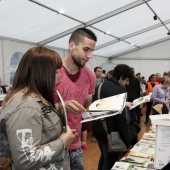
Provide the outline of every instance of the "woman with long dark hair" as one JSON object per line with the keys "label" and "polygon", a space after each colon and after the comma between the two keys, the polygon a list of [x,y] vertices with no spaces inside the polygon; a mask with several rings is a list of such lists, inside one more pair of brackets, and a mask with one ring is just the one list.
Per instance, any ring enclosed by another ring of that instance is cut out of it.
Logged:
{"label": "woman with long dark hair", "polygon": [[58,80],[59,75],[57,70],[62,67],[62,61],[59,55],[55,51],[42,47],[33,47],[26,52],[22,58],[15,75],[11,92],[6,97],[3,103],[2,110],[0,117],[0,122],[8,139],[12,158],[13,159],[12,170],[16,170],[51,169],[62,169],[66,170],[70,169],[68,154],[66,148],[76,139],[76,132],[68,127],[67,132],[63,132],[61,114],[55,108],[53,93],[54,93],[55,86]]}

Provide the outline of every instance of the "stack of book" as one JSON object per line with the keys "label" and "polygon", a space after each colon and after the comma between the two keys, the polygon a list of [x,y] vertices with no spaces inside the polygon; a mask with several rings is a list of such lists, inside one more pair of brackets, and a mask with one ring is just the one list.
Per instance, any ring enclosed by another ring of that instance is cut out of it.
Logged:
{"label": "stack of book", "polygon": [[[152,130],[148,133],[144,133],[144,134],[141,140],[137,143],[134,146],[124,157],[120,159],[120,162],[116,162],[114,166],[113,165],[112,170],[116,170],[117,167],[119,167],[119,169],[128,170],[145,170],[154,169],[153,163],[153,159],[155,148],[155,134],[154,130]],[[122,164],[123,163],[125,164]]]}

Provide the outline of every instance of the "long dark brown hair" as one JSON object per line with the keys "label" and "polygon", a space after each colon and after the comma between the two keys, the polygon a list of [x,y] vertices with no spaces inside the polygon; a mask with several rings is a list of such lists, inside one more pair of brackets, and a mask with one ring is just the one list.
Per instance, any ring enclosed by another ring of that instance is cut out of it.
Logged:
{"label": "long dark brown hair", "polygon": [[157,76],[155,74],[151,74],[148,79],[148,82],[152,80],[151,79],[155,76]]}
{"label": "long dark brown hair", "polygon": [[54,92],[56,77],[55,79],[56,69],[62,68],[62,61],[58,53],[52,50],[48,49],[44,47],[33,47],[26,52],[22,58],[20,62],[17,70],[15,74],[12,89],[10,93],[5,99],[3,105],[4,105],[10,101],[15,95],[16,94],[21,91],[25,91],[24,92],[23,98],[27,97],[29,94],[33,93],[37,94],[42,101],[46,103],[49,102],[54,106]]}

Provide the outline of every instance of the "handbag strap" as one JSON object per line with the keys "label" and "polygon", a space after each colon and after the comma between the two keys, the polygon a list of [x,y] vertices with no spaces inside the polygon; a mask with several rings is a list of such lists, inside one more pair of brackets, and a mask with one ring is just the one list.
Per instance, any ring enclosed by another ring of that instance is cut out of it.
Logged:
{"label": "handbag strap", "polygon": [[98,93],[97,98],[100,99],[101,88],[103,84],[104,83],[100,83],[100,84],[98,88]]}
{"label": "handbag strap", "polygon": [[[107,134],[108,134],[108,130],[107,125],[105,119],[101,119],[101,120],[103,127]],[[98,88],[98,91],[97,96],[99,100],[100,98],[101,88],[103,84],[104,83],[101,83]]]}
{"label": "handbag strap", "polygon": [[105,119],[102,119],[101,121],[104,129],[108,135],[108,130],[107,125]]}

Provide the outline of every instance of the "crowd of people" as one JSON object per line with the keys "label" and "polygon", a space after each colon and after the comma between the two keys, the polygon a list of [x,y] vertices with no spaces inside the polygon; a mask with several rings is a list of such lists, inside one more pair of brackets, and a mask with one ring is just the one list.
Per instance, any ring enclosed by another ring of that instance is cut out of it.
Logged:
{"label": "crowd of people", "polygon": [[[141,113],[141,108],[137,107],[129,111],[129,109],[132,105],[133,100],[145,94],[152,93],[152,100],[147,103],[146,119],[145,123],[148,123],[152,105],[158,103],[163,103],[169,108],[169,93],[170,79],[166,73],[161,78],[160,73],[150,75],[148,82],[142,77],[140,77],[140,73],[135,74],[134,69],[125,64],[119,64],[112,70],[107,73],[98,66],[94,68],[94,72],[85,66],[88,61],[92,58],[92,51],[94,50],[97,40],[96,35],[89,29],[83,28],[79,28],[71,34],[68,45],[68,53],[62,60],[58,53],[45,47],[34,47],[28,50],[22,58],[16,71],[12,87],[10,91],[4,99],[0,116],[0,123],[4,132],[3,133],[7,136],[13,161],[12,166],[12,170],[18,170],[22,169],[29,170],[37,169],[44,170],[63,170],[84,170],[82,149],[87,149],[86,140],[87,132],[85,124],[81,125],[82,116],[81,114],[86,111],[92,102],[98,99],[97,96],[98,87],[102,82],[101,94],[101,98],[103,98],[127,92],[127,100],[125,109],[118,115],[105,119],[109,130],[117,130],[126,145],[127,149],[125,152],[115,153],[108,152],[107,136],[100,120],[92,122],[92,126],[93,136],[96,138],[101,154],[98,166],[98,170],[110,170],[114,163],[118,160],[137,142],[137,135],[140,130],[139,126]],[[64,128],[64,120],[62,111],[62,105],[56,91],[60,93],[65,103],[67,114],[68,126]],[[129,122],[126,118],[130,117]]]}

